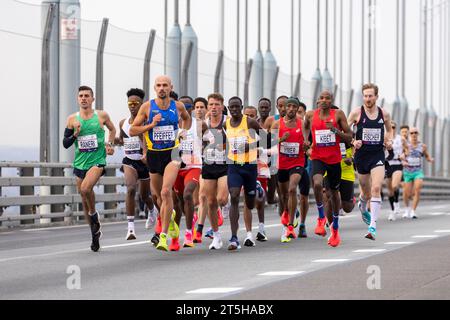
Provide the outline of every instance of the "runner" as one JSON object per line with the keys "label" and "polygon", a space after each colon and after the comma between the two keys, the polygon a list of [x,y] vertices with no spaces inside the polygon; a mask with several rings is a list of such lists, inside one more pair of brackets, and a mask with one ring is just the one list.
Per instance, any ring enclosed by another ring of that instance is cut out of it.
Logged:
{"label": "runner", "polygon": [[131,89],[127,92],[128,102],[128,106],[130,113],[129,117],[121,120],[119,124],[120,131],[119,135],[114,144],[124,146],[125,156],[122,162],[122,166],[121,170],[124,174],[125,183],[127,187],[126,208],[128,224],[128,230],[126,240],[136,240],[136,235],[134,225],[135,210],[136,202],[135,198],[136,194],[136,186],[139,180],[139,185],[140,199],[142,199],[149,209],[149,213],[146,225],[147,229],[152,228],[155,224],[158,212],[153,203],[150,193],[150,177],[148,168],[146,165],[146,153],[147,149],[143,141],[143,136],[135,137],[131,137],[129,133],[130,127],[138,113],[140,107],[143,103],[145,96],[145,92],[140,89]]}
{"label": "runner", "polygon": [[[404,195],[405,213],[404,218],[408,218],[417,219],[416,211],[420,198],[420,193],[423,186],[423,180],[424,176],[423,167],[423,156],[429,163],[434,163],[434,158],[431,157],[429,153],[426,145],[419,141],[419,133],[418,128],[413,127],[410,131],[410,141],[408,144],[408,151],[406,155],[404,163]],[[413,195],[413,203],[411,208],[409,203],[411,195]]]}
{"label": "runner", "polygon": [[391,208],[391,212],[388,218],[389,221],[396,221],[396,215],[400,213],[399,196],[401,183],[403,175],[403,168],[400,157],[407,151],[407,144],[406,140],[401,135],[396,133],[397,124],[393,121],[391,121],[391,126],[393,130],[393,150],[394,154],[393,159],[388,161],[388,166],[386,177],[386,182],[389,194],[388,195]]}
{"label": "runner", "polygon": [[240,249],[240,244],[237,235],[239,224],[239,204],[241,189],[244,188],[245,204],[251,211],[255,206],[257,171],[257,159],[258,155],[257,144],[257,133],[261,128],[257,121],[253,120],[242,114],[243,107],[242,100],[238,97],[232,97],[229,101],[228,107],[231,118],[228,118],[225,127],[227,133],[228,169],[228,186],[231,198],[230,217],[231,231],[232,235],[229,243],[228,250],[236,250]]}
{"label": "runner", "polygon": [[[207,214],[210,221],[213,232],[213,241],[209,247],[212,250],[218,250],[222,248],[223,244],[219,230],[219,224],[217,212],[219,206],[225,206],[228,202],[228,196],[227,173],[228,169],[225,152],[226,152],[226,139],[224,127],[226,122],[226,117],[223,113],[224,105],[224,100],[221,94],[214,93],[208,96],[208,111],[210,116],[207,122],[208,129],[204,136],[205,147],[203,152],[204,156],[204,161],[202,171],[202,184],[200,190],[200,199],[206,199],[207,205]],[[200,232],[200,236],[196,238],[201,240],[201,229],[196,232]]]}
{"label": "runner", "polygon": [[[113,146],[116,130],[108,114],[104,111],[95,111],[92,106],[95,100],[93,91],[90,87],[82,86],[78,88],[78,98],[79,112],[73,114],[68,117],[64,134],[63,145],[65,149],[70,148],[75,142],[75,158],[73,163],[74,171],[76,178],[78,191],[81,195],[84,215],[86,220],[90,226],[92,239],[91,250],[97,252],[100,248],[100,244],[99,240],[102,234],[98,211],[95,208],[95,194],[93,190],[101,176],[105,175],[106,156],[115,154]],[[109,129],[108,143],[105,143],[105,126]]]}
{"label": "runner", "polygon": [[311,149],[312,173],[314,193],[319,214],[319,216],[315,233],[321,236],[326,236],[326,232],[325,228],[326,220],[324,211],[323,192],[323,177],[326,171],[328,178],[329,184],[325,187],[330,190],[332,203],[332,221],[329,221],[331,228],[331,235],[328,240],[328,244],[333,247],[337,247],[340,243],[339,228],[339,212],[340,206],[339,189],[341,177],[341,160],[340,141],[350,142],[352,138],[352,134],[348,126],[346,117],[342,110],[332,109],[333,94],[328,91],[323,91],[319,96],[317,103],[319,108],[314,111],[307,111],[304,123],[304,135],[307,146],[309,143],[308,138],[311,131],[313,142]]}
{"label": "runner", "polygon": [[302,131],[302,120],[296,116],[300,107],[300,102],[297,98],[291,97],[286,102],[286,115],[282,118],[274,123],[271,128],[271,133],[277,136],[279,140],[278,153],[278,182],[285,207],[288,212],[288,217],[287,221],[283,221],[283,233],[281,238],[281,242],[286,243],[297,237],[294,230],[294,221],[297,208],[297,189],[305,170],[304,169],[305,164],[304,143],[304,139]]}
{"label": "runner", "polygon": [[155,81],[154,88],[157,98],[143,104],[140,109],[130,130],[130,136],[137,136],[143,133],[146,140],[148,150],[147,153],[147,160],[150,170],[152,195],[154,194],[160,207],[161,223],[161,232],[159,241],[156,247],[159,250],[168,251],[167,236],[170,223],[171,234],[171,238],[177,238],[179,231],[178,227],[174,221],[174,206],[172,189],[181,166],[178,149],[179,145],[179,141],[178,136],[183,129],[179,130],[179,122],[181,117],[182,128],[190,128],[191,124],[191,119],[182,103],[171,99],[169,95],[173,88],[171,79],[167,76],[158,76]]}
{"label": "runner", "polygon": [[[352,142],[355,149],[355,162],[359,177],[361,191],[359,206],[364,222],[369,225],[368,231],[366,238],[374,241],[376,237],[376,224],[381,208],[382,203],[381,196],[381,190],[385,174],[385,149],[392,149],[392,135],[390,114],[376,105],[378,97],[378,87],[373,84],[367,84],[362,87],[364,105],[352,111],[349,116],[348,123],[356,127],[356,139]],[[371,213],[367,209],[367,204],[370,200]]]}

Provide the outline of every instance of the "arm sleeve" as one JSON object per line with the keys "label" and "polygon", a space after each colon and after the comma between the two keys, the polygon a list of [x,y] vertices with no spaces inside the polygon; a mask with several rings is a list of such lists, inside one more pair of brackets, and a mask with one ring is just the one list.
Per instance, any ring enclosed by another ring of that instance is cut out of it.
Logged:
{"label": "arm sleeve", "polygon": [[75,130],[66,128],[64,134],[63,145],[65,149],[67,149],[71,147],[75,141],[76,139],[77,138],[73,136]]}

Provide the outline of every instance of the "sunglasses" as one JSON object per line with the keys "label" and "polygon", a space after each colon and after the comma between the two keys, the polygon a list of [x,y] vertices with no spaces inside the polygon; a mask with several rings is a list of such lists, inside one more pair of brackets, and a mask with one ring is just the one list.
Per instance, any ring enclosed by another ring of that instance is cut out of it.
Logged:
{"label": "sunglasses", "polygon": [[417,132],[410,132],[411,136],[413,134],[420,134]]}
{"label": "sunglasses", "polygon": [[140,102],[136,101],[129,101],[128,104],[128,106],[139,106],[140,104]]}

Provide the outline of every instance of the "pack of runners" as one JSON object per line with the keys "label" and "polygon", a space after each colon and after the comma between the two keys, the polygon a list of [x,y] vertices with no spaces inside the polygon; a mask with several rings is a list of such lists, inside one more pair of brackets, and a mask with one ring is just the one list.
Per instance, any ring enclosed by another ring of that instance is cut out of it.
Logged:
{"label": "pack of runners", "polygon": [[[282,228],[280,242],[287,243],[294,239],[307,237],[305,222],[309,207],[309,193],[312,186],[318,214],[315,234],[324,238],[329,232],[328,245],[335,247],[340,245],[339,217],[353,211],[356,202],[354,183],[358,177],[360,190],[358,205],[363,220],[368,226],[366,238],[375,241],[382,202],[382,189],[385,179],[391,210],[388,220],[394,221],[400,212],[399,195],[402,186],[405,211],[403,218],[417,218],[416,212],[423,183],[423,159],[433,162],[426,145],[420,142],[417,128],[401,127],[400,134],[396,134],[397,124],[391,120],[390,113],[377,106],[378,86],[369,83],[362,87],[364,104],[352,111],[347,117],[339,107],[333,105],[333,94],[328,91],[321,92],[313,110],[307,110],[307,106],[295,97],[280,96],[276,102],[278,115],[270,116],[272,102],[265,97],[260,100],[257,107],[245,106],[239,97],[229,98],[226,108],[223,96],[215,92],[206,98],[176,97],[170,77],[158,76],[153,87],[157,98],[144,102],[145,92],[140,89],[130,89],[127,93],[129,114],[120,121],[118,133],[106,112],[93,110],[94,95],[91,88],[85,86],[79,87],[78,102],[80,110],[68,118],[63,143],[65,149],[75,145],[74,173],[82,200],[84,213],[91,230],[93,252],[100,249],[101,226],[93,188],[103,174],[107,155],[114,154],[114,146],[122,146],[124,154],[122,166],[127,192],[125,205],[128,222],[126,240],[137,240],[135,229],[136,193],[149,210],[145,228],[153,229],[151,241],[158,251],[180,251],[180,227],[183,215],[185,226],[183,248],[191,248],[204,241],[203,236],[213,239],[208,249],[219,250],[224,246],[220,229],[229,217],[231,233],[227,249],[233,251],[241,248],[238,232],[241,200],[246,232],[244,246],[254,247],[256,243],[252,233],[252,210],[256,208],[258,219],[257,241],[263,242],[268,240],[265,228],[266,204],[277,204]],[[203,234],[207,217],[212,228]],[[105,126],[110,132],[105,140]]]}

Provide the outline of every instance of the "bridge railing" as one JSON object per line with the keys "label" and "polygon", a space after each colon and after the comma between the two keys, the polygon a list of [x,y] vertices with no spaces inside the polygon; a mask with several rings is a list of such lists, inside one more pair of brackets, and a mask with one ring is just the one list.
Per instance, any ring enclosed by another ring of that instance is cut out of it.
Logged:
{"label": "bridge railing", "polygon": [[[81,203],[81,198],[76,188],[76,177],[68,176],[66,171],[72,171],[72,165],[65,163],[12,162],[0,162],[0,227],[7,227],[4,222],[8,222],[8,226],[30,227],[74,224],[80,222],[84,219]],[[125,182],[123,176],[116,174],[121,164],[111,164],[106,167],[106,175],[100,179],[95,189],[97,206],[104,207],[97,209],[104,220],[124,220],[126,212],[123,205],[126,197]],[[425,177],[421,196],[421,200],[437,201],[450,199],[450,179],[437,177]],[[19,188],[19,195],[12,195],[10,191],[5,195],[5,188]],[[5,210],[14,207],[19,207],[19,212],[12,213]],[[16,169],[18,173],[5,175],[5,171],[12,171],[6,169]],[[359,195],[359,185],[355,182],[355,195]],[[314,198],[311,191],[310,201],[314,202]],[[387,191],[384,187],[384,194],[387,195]]]}

